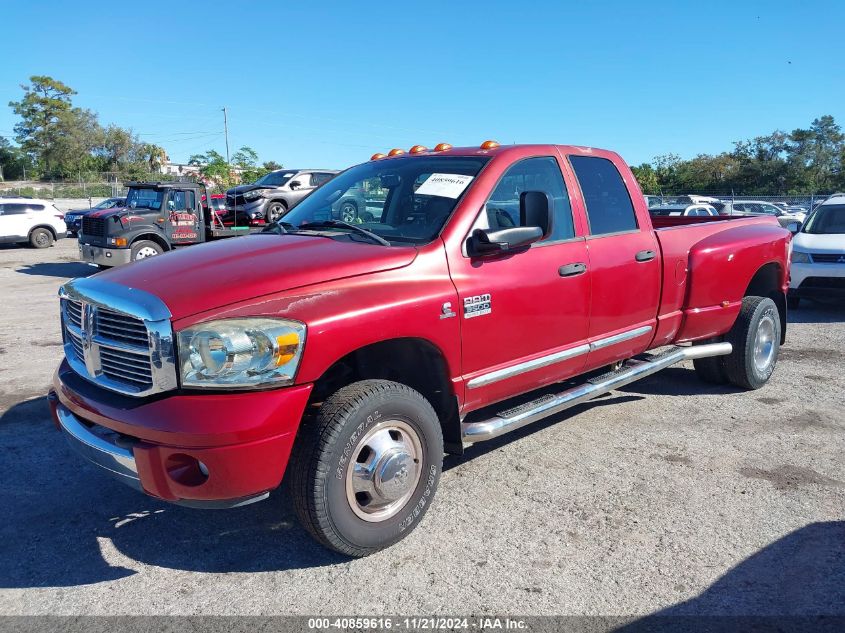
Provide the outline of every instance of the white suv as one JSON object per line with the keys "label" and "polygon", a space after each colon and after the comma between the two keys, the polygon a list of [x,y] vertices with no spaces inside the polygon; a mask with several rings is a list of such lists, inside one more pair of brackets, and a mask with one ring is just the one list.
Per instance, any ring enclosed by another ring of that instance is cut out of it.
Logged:
{"label": "white suv", "polygon": [[836,297],[845,298],[845,194],[835,194],[824,201],[811,213],[799,232],[795,234],[792,243],[791,266],[788,300],[790,307],[797,307],[800,298],[827,298]]}
{"label": "white suv", "polygon": [[63,219],[64,214],[49,201],[29,198],[6,198],[0,197],[0,243],[16,243],[29,244],[35,248],[46,248],[52,245],[55,240],[66,237],[67,227]]}

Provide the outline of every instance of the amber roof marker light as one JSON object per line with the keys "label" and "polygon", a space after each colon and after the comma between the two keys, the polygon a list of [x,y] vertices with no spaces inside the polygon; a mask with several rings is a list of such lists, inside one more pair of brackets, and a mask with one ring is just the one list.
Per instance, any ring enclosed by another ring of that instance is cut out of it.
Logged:
{"label": "amber roof marker light", "polygon": [[501,145],[497,141],[491,140],[485,140],[480,146],[481,149],[486,150],[494,149],[499,147]]}
{"label": "amber roof marker light", "polygon": [[441,142],[435,146],[434,151],[437,152],[446,151],[452,149],[453,146],[449,143]]}
{"label": "amber roof marker light", "polygon": [[398,148],[394,148],[389,151],[388,154],[389,157],[405,154],[405,150]]}
{"label": "amber roof marker light", "polygon": [[428,148],[422,145],[414,145],[414,146],[410,148],[409,153],[412,154],[416,154],[421,153],[427,151]]}
{"label": "amber roof marker light", "polygon": [[371,156],[370,160],[378,160],[386,157],[386,154],[382,153],[376,153]]}

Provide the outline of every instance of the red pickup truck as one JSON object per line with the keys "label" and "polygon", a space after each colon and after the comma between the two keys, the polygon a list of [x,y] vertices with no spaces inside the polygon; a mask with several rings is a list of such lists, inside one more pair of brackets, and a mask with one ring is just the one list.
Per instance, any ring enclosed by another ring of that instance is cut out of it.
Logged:
{"label": "red pickup truck", "polygon": [[[434,500],[444,453],[460,454],[464,445],[492,438],[690,358],[703,379],[755,390],[769,380],[785,336],[790,233],[773,218],[651,218],[633,174],[617,154],[599,149],[553,145],[500,146],[491,140],[478,147],[395,150],[347,170],[318,189],[262,234],[209,244],[68,282],[60,291],[65,357],[56,373],[50,399],[55,422],[76,450],[126,483],[157,498],[195,507],[230,507],[265,499],[287,472],[296,510],[306,529],[325,546],[357,557],[396,543],[413,529]],[[353,187],[385,203],[380,211],[357,223],[340,221],[332,211],[334,203]]]}

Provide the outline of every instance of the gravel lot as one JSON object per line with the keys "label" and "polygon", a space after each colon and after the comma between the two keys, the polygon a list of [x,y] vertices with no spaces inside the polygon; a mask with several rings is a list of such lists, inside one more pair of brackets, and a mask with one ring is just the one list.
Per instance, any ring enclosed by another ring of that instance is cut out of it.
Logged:
{"label": "gravel lot", "polygon": [[678,366],[553,420],[474,448],[462,459],[448,458],[435,505],[413,535],[393,548],[363,560],[346,560],[315,545],[295,521],[284,486],[263,503],[228,511],[195,511],[156,502],[116,483],[71,453],[50,421],[44,396],[61,353],[56,291],[62,281],[94,270],[76,262],[76,241],[66,240],[46,251],[0,246],[0,579],[0,613],[5,614],[524,614],[845,614],[845,307],[810,304],[793,314],[787,343],[772,381],[762,390],[750,393],[700,384],[689,365]]}

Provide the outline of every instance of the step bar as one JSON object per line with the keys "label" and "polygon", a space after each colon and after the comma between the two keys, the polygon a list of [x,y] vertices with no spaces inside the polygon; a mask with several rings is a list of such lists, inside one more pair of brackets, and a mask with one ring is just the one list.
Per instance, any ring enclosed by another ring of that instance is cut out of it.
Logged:
{"label": "step bar", "polygon": [[476,422],[462,422],[462,438],[464,443],[473,443],[495,438],[544,418],[550,416],[646,377],[684,360],[688,360],[727,355],[732,352],[732,344],[723,342],[686,347],[677,347],[645,360],[629,360],[620,369],[594,378],[581,385],[575,386],[560,393],[547,395],[527,403],[499,413],[491,418]]}

